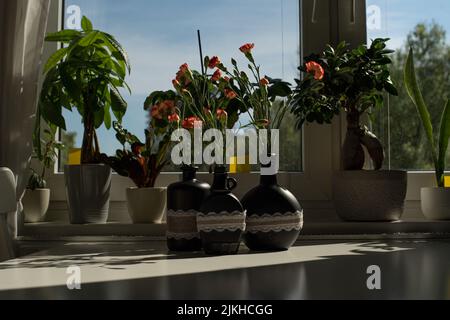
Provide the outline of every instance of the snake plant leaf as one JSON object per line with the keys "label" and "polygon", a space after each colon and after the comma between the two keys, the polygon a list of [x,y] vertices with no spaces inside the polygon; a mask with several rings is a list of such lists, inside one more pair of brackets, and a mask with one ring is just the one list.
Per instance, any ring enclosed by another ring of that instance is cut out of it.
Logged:
{"label": "snake plant leaf", "polygon": [[408,94],[412,100],[416,107],[418,111],[424,127],[427,138],[431,146],[433,158],[436,167],[438,167],[438,158],[431,119],[428,109],[421,92],[418,84],[414,64],[414,54],[411,48],[405,67],[404,74],[404,78],[405,84]]}
{"label": "snake plant leaf", "polygon": [[448,148],[450,136],[450,98],[446,104],[443,112],[440,127],[439,146],[438,169],[438,175],[439,183],[442,187],[444,184],[443,180],[445,168],[446,156]]}

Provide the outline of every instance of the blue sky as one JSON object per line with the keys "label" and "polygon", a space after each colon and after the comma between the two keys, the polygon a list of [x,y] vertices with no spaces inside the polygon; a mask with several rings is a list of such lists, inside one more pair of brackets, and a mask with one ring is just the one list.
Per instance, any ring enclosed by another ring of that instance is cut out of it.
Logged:
{"label": "blue sky", "polygon": [[[125,126],[141,137],[146,124],[146,117],[142,107],[144,99],[151,91],[171,88],[171,81],[179,66],[185,61],[195,68],[199,68],[199,59],[196,29],[202,30],[204,55],[219,55],[225,63],[229,63],[231,57],[241,58],[238,48],[247,41],[256,43],[255,57],[262,66],[264,74],[292,81],[297,75],[297,67],[299,63],[299,0],[223,0],[219,1],[203,0],[127,0],[66,0],[66,8],[74,4],[81,9],[81,14],[89,17],[93,22],[95,27],[111,33],[120,41],[130,55],[132,66],[132,73],[128,80],[133,92],[132,96],[124,95],[130,107],[125,119]],[[419,22],[430,22],[434,20],[450,31],[450,0],[367,0],[368,6],[375,5],[381,10],[381,30],[369,30],[369,38],[382,37],[392,37],[391,46],[396,49],[403,44],[407,33]],[[115,140],[114,133],[101,129],[99,135],[104,152],[112,153],[119,146]],[[67,114],[68,130],[79,132],[77,139],[80,145],[82,127],[79,117],[75,114]],[[237,61],[244,63],[243,58]]]}

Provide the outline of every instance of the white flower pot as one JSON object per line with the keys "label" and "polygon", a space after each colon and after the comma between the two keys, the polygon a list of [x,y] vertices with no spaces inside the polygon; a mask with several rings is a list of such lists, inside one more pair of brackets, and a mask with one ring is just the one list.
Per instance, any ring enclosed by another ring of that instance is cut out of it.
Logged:
{"label": "white flower pot", "polygon": [[166,211],[167,201],[167,188],[128,188],[126,191],[128,210],[131,218],[134,224],[160,224]]}
{"label": "white flower pot", "polygon": [[428,188],[421,188],[421,197],[422,209],[423,213],[427,219],[434,220],[450,220],[450,188],[443,188],[432,187]]}
{"label": "white flower pot", "polygon": [[35,190],[27,190],[22,200],[23,205],[24,209],[24,217],[26,223],[36,223],[45,221],[45,217],[49,207],[50,199],[50,189],[37,189]]}

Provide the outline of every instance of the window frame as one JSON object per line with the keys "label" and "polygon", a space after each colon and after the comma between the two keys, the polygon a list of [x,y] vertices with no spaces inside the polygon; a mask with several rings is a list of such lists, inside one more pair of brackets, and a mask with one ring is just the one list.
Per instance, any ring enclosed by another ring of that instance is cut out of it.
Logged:
{"label": "window frame", "polygon": [[[294,193],[305,208],[317,214],[316,219],[330,219],[335,220],[332,186],[334,172],[341,170],[341,146],[345,137],[346,128],[345,117],[336,117],[331,125],[306,124],[303,130],[302,141],[303,172],[280,172],[279,177],[279,182]],[[343,40],[363,43],[367,40],[366,19],[366,0],[299,0],[300,5],[299,16],[301,56],[322,50],[325,43],[329,43],[334,45]],[[413,172],[408,173],[409,178],[407,200],[411,208],[411,216],[421,216],[419,204],[421,187],[434,186],[434,172]],[[66,202],[66,195],[63,174],[56,171],[48,175],[48,186],[52,189],[51,202]],[[125,190],[133,185],[129,179],[114,174],[112,178],[111,202],[126,202]],[[49,17],[48,32],[57,31],[63,26],[63,18],[64,0],[52,0]],[[245,192],[256,185],[259,180],[259,174],[255,173],[233,175],[239,180],[239,186],[236,192],[237,196],[243,196]],[[162,173],[156,185],[165,187],[181,178],[179,173]],[[46,44],[44,59],[57,49],[57,44]],[[202,180],[210,181],[210,175],[200,174]]]}

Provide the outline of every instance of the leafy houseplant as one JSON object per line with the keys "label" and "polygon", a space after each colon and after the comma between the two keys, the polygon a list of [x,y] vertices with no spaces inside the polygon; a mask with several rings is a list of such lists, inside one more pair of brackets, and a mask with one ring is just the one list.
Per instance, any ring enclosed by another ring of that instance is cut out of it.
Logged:
{"label": "leafy houseplant", "polygon": [[127,105],[120,93],[120,88],[128,88],[125,78],[130,69],[127,55],[121,46],[112,35],[95,29],[89,19],[82,17],[82,30],[65,30],[47,35],[46,41],[61,42],[64,46],[50,57],[44,69],[45,77],[39,101],[39,111],[43,119],[50,124],[66,131],[66,123],[62,113],[64,109],[71,111],[76,110],[81,116],[84,128],[81,156],[81,166],[65,166],[66,185],[68,190],[69,211],[72,223],[101,223],[106,221],[109,208],[109,189],[111,178],[111,170],[108,166],[100,165],[101,159],[100,147],[96,132],[103,124],[109,130],[112,124],[112,114],[120,123],[127,109]]}
{"label": "leafy houseplant", "polygon": [[[45,179],[47,170],[51,169],[57,159],[58,151],[63,148],[63,144],[55,139],[56,134],[56,130],[54,127],[45,128],[42,137],[34,136],[34,149],[32,159],[40,163],[42,169],[38,172],[34,169],[30,167],[31,173],[28,181],[27,190],[22,201],[24,206],[25,218],[25,222],[34,223],[43,221],[48,210],[50,198],[50,189],[47,188],[47,184]],[[35,141],[39,138],[39,143]]]}
{"label": "leafy houseplant", "polygon": [[[384,151],[381,142],[361,121],[363,115],[370,114],[373,109],[382,107],[385,94],[397,95],[397,89],[391,80],[389,67],[392,62],[389,56],[394,52],[386,48],[388,39],[374,39],[370,46],[361,45],[352,50],[344,41],[335,48],[328,46],[322,54],[314,54],[306,58],[304,65],[299,68],[304,74],[303,80],[298,80],[291,105],[293,114],[297,117],[299,129],[307,122],[315,122],[319,124],[330,123],[336,115],[345,112],[347,119],[347,132],[342,151],[342,164],[345,171],[337,173],[334,180],[335,205],[339,215],[345,220],[382,221],[398,220],[403,212],[403,205],[406,192],[406,172],[396,171],[383,172],[379,170],[383,167]],[[370,154],[375,172],[361,171],[365,164],[365,149]]]}
{"label": "leafy houseplant", "polygon": [[410,97],[417,109],[420,117],[422,121],[426,136],[430,145],[432,158],[435,165],[435,170],[436,180],[438,188],[422,188],[422,208],[423,212],[428,218],[439,220],[450,219],[450,189],[445,189],[445,179],[446,159],[450,135],[450,100],[447,101],[443,109],[439,131],[437,139],[437,134],[434,130],[431,120],[429,110],[421,92],[416,75],[414,60],[414,54],[413,49],[411,49],[405,66],[404,75],[405,86]]}
{"label": "leafy houseplant", "polygon": [[105,162],[109,164],[119,175],[130,178],[137,187],[127,189],[127,196],[129,212],[134,223],[159,223],[164,215],[167,197],[165,188],[155,188],[156,181],[162,170],[168,161],[168,156],[171,144],[171,133],[178,128],[180,120],[176,93],[172,91],[164,92],[157,91],[153,93],[146,99],[144,107],[149,114],[149,125],[145,133],[145,143],[141,142],[139,138],[123,128],[120,123],[114,122],[113,127],[116,132],[116,138],[122,144],[123,148],[117,151],[114,157],[103,156]]}

